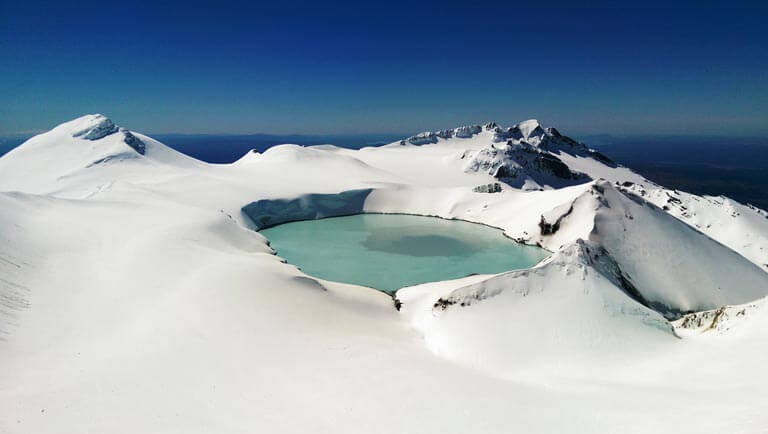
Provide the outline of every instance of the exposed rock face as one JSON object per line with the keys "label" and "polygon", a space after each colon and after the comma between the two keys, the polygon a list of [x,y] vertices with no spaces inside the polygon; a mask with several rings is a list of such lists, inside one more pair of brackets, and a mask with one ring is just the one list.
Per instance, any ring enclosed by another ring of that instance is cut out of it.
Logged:
{"label": "exposed rock face", "polygon": [[537,147],[543,150],[555,153],[564,152],[571,155],[575,155],[593,158],[609,166],[614,167],[618,166],[611,159],[600,153],[587,147],[586,145],[561,134],[555,128],[547,128],[544,133],[532,139],[532,143],[535,142]]}
{"label": "exposed rock face", "polygon": [[485,172],[511,186],[528,190],[547,188],[558,188],[590,181],[591,177],[573,170],[559,158],[563,153],[572,156],[591,158],[610,167],[617,167],[617,164],[602,154],[571,138],[564,135],[554,128],[543,128],[536,119],[531,119],[517,124],[509,128],[504,128],[493,121],[482,125],[463,126],[455,129],[421,133],[401,141],[402,145],[408,144],[419,145],[436,144],[442,139],[446,140],[456,138],[463,139],[470,138],[478,134],[493,134],[493,144],[480,150],[467,151],[460,157],[466,159],[465,172]]}
{"label": "exposed rock face", "polygon": [[524,138],[522,132],[517,126],[505,129],[498,127],[494,130],[494,142],[504,142],[508,140],[521,140]]}
{"label": "exposed rock face", "polygon": [[454,132],[455,137],[462,138],[470,138],[474,135],[482,132],[482,127],[478,125],[474,125],[472,126],[463,126],[455,129]]}
{"label": "exposed rock face", "polygon": [[146,145],[139,139],[127,130],[121,130],[124,135],[124,139],[125,143],[137,152],[142,155],[144,155],[146,151]]}
{"label": "exposed rock face", "polygon": [[535,119],[517,123],[514,127],[504,128],[495,122],[489,122],[481,126],[477,125],[464,126],[452,129],[429,132],[423,132],[405,139],[403,142],[419,145],[437,143],[438,139],[463,138],[470,138],[484,131],[494,131],[494,142],[503,142],[510,140],[525,142],[535,146],[541,146],[555,151],[559,144],[566,148],[573,148],[572,151],[585,152],[592,152],[584,145],[562,134],[554,128],[544,129]]}
{"label": "exposed rock face", "polygon": [[485,172],[510,185],[518,185],[527,178],[532,180],[541,185],[555,183],[559,185],[563,183],[570,184],[592,180],[583,173],[571,171],[569,167],[554,155],[525,142],[516,142],[511,140],[502,146],[492,145],[475,153],[465,167],[465,171],[472,172]]}
{"label": "exposed rock face", "polygon": [[520,130],[525,140],[528,140],[542,136],[545,132],[541,127],[539,123],[536,119],[531,119],[518,123],[515,127]]}
{"label": "exposed rock face", "polygon": [[408,138],[406,141],[414,145],[421,145],[428,144],[437,143],[438,139],[437,133],[433,132],[423,132]]}
{"label": "exposed rock face", "polygon": [[494,183],[490,184],[484,184],[473,188],[474,193],[475,192],[482,193],[498,193],[502,191],[500,183]]}
{"label": "exposed rock face", "polygon": [[[696,330],[703,332],[711,330],[716,330],[724,321],[729,318],[729,311],[725,306],[714,310],[692,313],[686,315],[682,317],[677,325],[681,328]],[[744,315],[746,314],[746,308],[735,311],[735,316]]]}
{"label": "exposed rock face", "polygon": [[546,129],[547,134],[557,138],[561,138],[563,137],[557,129],[553,127]]}
{"label": "exposed rock face", "polygon": [[[617,167],[616,163],[604,155],[569,137],[563,135],[555,128],[543,128],[536,119],[531,119],[517,124],[512,127],[504,128],[495,122],[488,122],[482,126],[478,125],[464,126],[459,128],[429,132],[423,132],[401,141],[402,146],[408,143],[415,145],[424,145],[438,143],[439,139],[464,138],[470,138],[485,131],[493,132],[493,143],[503,143],[533,147],[554,154],[564,153],[592,158],[612,167]],[[561,178],[570,179],[576,179],[566,173],[567,167],[561,163],[557,157],[551,158],[542,153],[537,165]],[[515,177],[516,170],[512,167],[506,166],[501,177]]]}
{"label": "exposed rock face", "polygon": [[531,140],[529,139],[536,138],[542,138],[546,136],[546,133],[544,129],[539,125],[538,125],[526,135],[526,139]]}
{"label": "exposed rock face", "polygon": [[559,230],[561,222],[573,212],[573,205],[571,205],[569,209],[563,214],[557,217],[557,218],[554,222],[550,223],[545,219],[544,215],[541,215],[539,226],[541,231],[541,235],[550,235],[555,233]]}
{"label": "exposed rock face", "polygon": [[765,308],[768,299],[763,298],[754,302],[745,304],[730,306],[723,306],[717,309],[697,312],[693,313],[688,313],[672,323],[677,334],[682,337],[706,334],[723,334],[746,323],[748,317],[755,315],[757,312]]}
{"label": "exposed rock face", "polygon": [[[591,158],[611,167],[617,167],[616,163],[598,152],[575,140],[563,135],[555,128],[544,129],[536,120],[527,120],[509,128],[504,128],[495,123],[486,123],[483,128],[487,131],[493,131],[493,144],[479,151],[467,152],[461,158],[469,158],[465,168],[467,172],[477,171],[487,173],[514,187],[529,189],[548,187],[558,188],[592,180],[587,175],[571,170],[558,156],[562,153],[570,155]],[[457,130],[457,137],[461,136]]]}
{"label": "exposed rock face", "polygon": [[532,150],[532,148],[522,147],[517,149],[513,152],[522,161],[526,161],[527,154],[534,155],[532,162],[535,168],[539,171],[551,173],[557,177],[564,179],[577,179],[581,178],[588,179],[585,175],[571,171],[567,165],[563,163],[560,159],[550,154]]}
{"label": "exposed rock face", "polygon": [[[118,127],[112,120],[102,115],[90,115],[92,120],[87,128],[81,130],[74,133],[72,137],[77,137],[85,140],[96,141],[116,133],[121,132],[124,137],[124,141],[128,146],[141,155],[144,155],[146,151],[146,144],[129,131],[123,128]],[[90,164],[93,165],[111,160],[115,156],[109,156],[105,158]]]}
{"label": "exposed rock face", "polygon": [[97,119],[101,119],[97,123],[83,130],[76,132],[73,136],[88,140],[98,140],[109,135],[116,133],[119,129],[110,119],[101,116]]}
{"label": "exposed rock face", "polygon": [[[469,138],[483,131],[483,127],[476,125],[471,126],[465,126],[453,129],[442,130],[431,132],[423,132],[408,138],[404,141],[414,145],[421,145],[437,143],[439,139],[449,139],[454,137],[461,138]],[[495,123],[490,123],[485,125],[487,126],[493,124],[495,129]]]}

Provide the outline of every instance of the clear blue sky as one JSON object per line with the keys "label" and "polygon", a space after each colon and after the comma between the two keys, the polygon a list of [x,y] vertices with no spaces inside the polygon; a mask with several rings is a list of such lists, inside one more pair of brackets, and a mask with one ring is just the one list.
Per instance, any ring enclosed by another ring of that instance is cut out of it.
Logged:
{"label": "clear blue sky", "polygon": [[440,2],[378,2],[377,6],[301,4],[297,2],[154,2],[146,5],[76,2],[0,1],[0,134],[40,131],[81,114],[101,112],[130,129],[152,133],[288,133],[311,134],[410,133],[494,120],[506,124],[533,117],[571,134],[703,134],[768,135],[768,2],[679,3],[673,7],[651,6],[575,8],[554,4],[536,8],[474,2],[470,7]]}

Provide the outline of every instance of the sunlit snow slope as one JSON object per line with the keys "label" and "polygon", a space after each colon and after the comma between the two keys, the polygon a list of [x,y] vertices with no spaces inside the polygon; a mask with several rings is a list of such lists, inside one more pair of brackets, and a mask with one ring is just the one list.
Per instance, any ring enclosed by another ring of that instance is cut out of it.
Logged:
{"label": "sunlit snow slope", "polygon": [[[0,432],[185,432],[387,433],[628,432],[764,432],[768,427],[764,390],[768,387],[768,318],[764,298],[768,293],[768,219],[765,211],[721,197],[702,197],[658,186],[590,148],[530,119],[508,128],[492,123],[424,133],[385,146],[352,150],[330,146],[281,145],[222,166],[191,159],[142,134],[126,130],[102,115],[87,115],[42,133],[0,158]],[[502,228],[509,237],[550,250],[553,255],[532,269],[432,283],[401,289],[392,297],[372,289],[314,279],[277,257],[256,229],[267,223],[358,212],[408,213],[461,219]]]}

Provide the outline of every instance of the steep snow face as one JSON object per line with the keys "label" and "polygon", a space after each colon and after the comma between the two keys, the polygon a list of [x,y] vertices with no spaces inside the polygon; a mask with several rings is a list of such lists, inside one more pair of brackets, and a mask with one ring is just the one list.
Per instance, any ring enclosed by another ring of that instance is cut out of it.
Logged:
{"label": "steep snow face", "polygon": [[456,289],[444,284],[427,284],[401,290],[397,294],[403,316],[421,331],[427,344],[435,353],[476,366],[508,378],[523,378],[539,381],[544,374],[547,378],[580,376],[621,377],[676,343],[672,327],[656,312],[638,303],[619,289],[613,260],[599,247],[580,241],[566,247],[544,263],[530,270],[510,272]]}
{"label": "steep snow face", "polygon": [[514,127],[519,130],[525,140],[530,140],[536,138],[540,138],[544,133],[544,132],[537,119],[531,119],[519,123]]}
{"label": "steep snow face", "polygon": [[242,211],[254,224],[256,229],[262,229],[288,222],[292,222],[304,220],[314,220],[322,218],[358,214],[363,211],[366,198],[371,193],[371,189],[344,191],[338,194],[311,194],[302,196],[294,200],[272,200],[266,199],[257,201],[244,206]]}
{"label": "steep snow face", "polygon": [[738,252],[764,270],[768,272],[768,212],[750,205],[745,205],[725,197],[699,196],[658,186],[647,181],[619,183],[619,188],[632,194],[642,197],[660,208],[719,242]]}
{"label": "steep snow face", "polygon": [[678,318],[682,313],[712,309],[729,304],[740,304],[768,295],[768,275],[742,256],[687,225],[638,196],[623,194],[609,183],[604,181],[594,184],[595,198],[600,204],[595,214],[595,224],[589,239],[604,248],[614,258],[624,274],[627,284],[637,289],[643,303],[671,318]]}
{"label": "steep snow face", "polygon": [[[454,282],[430,284],[400,290],[397,295],[404,316],[423,333],[430,348],[438,354],[506,376],[518,378],[558,373],[565,376],[579,376],[600,365],[602,378],[628,376],[635,366],[653,358],[653,351],[671,350],[677,336],[689,336],[684,326],[678,334],[664,318],[677,319],[689,312],[755,300],[768,295],[768,275],[746,259],[641,198],[623,193],[604,180],[592,184],[573,201],[554,208],[542,217],[551,233],[542,237],[554,237],[564,231],[577,241],[560,248],[548,261],[530,270],[503,274],[465,286]],[[708,320],[707,314],[700,314],[704,319],[694,317],[685,324],[693,324]],[[614,358],[609,369],[604,368],[605,357]],[[627,352],[628,340],[639,346]],[[536,355],[539,351],[547,355],[541,361]],[[510,350],[498,349],[507,342]],[[548,318],[542,325],[537,318]],[[557,362],[548,360],[553,353]]]}

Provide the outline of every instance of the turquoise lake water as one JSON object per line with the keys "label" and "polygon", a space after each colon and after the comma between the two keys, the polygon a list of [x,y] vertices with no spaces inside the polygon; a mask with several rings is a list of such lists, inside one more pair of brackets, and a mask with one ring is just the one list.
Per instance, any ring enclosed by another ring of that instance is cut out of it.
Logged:
{"label": "turquoise lake water", "polygon": [[391,293],[402,287],[429,282],[459,278],[472,274],[489,274],[531,267],[550,254],[546,250],[520,244],[504,236],[500,230],[467,222],[409,215],[360,214],[351,216],[287,223],[261,231],[277,254],[309,275],[327,280],[363,285]]}

